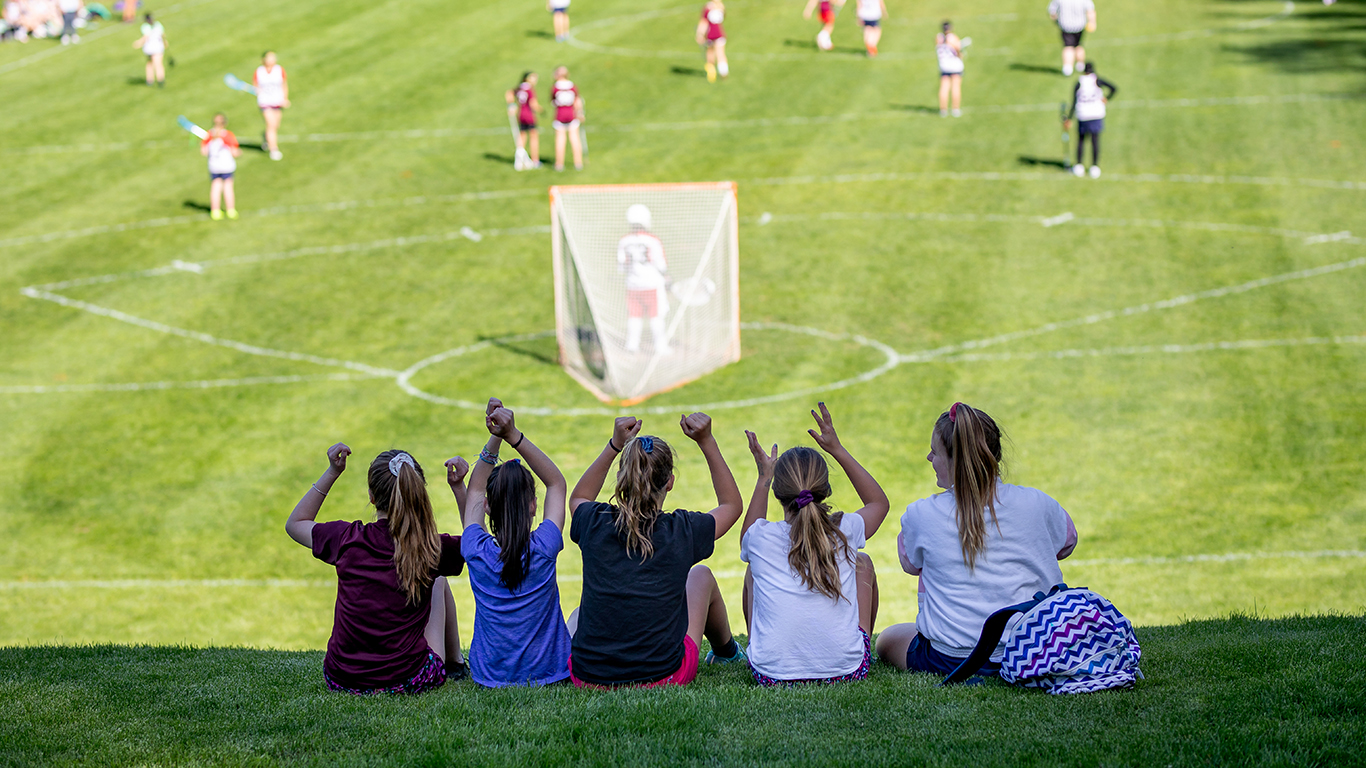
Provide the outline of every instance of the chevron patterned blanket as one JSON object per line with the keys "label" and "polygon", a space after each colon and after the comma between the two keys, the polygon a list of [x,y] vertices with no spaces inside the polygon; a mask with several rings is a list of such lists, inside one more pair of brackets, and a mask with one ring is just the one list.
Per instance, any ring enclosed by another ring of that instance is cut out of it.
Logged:
{"label": "chevron patterned blanket", "polygon": [[1142,675],[1139,669],[1141,649],[1130,622],[1104,597],[1088,589],[1059,585],[1030,608],[1006,635],[1005,653],[1001,665],[1001,677],[1008,682],[1043,689],[1052,694],[1086,693],[1113,688],[1130,688]]}

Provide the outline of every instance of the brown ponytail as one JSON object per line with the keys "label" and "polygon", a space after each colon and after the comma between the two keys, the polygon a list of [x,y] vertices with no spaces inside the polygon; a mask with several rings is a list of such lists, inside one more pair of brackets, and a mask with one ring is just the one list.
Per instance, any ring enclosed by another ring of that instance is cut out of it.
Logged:
{"label": "brown ponytail", "polygon": [[994,420],[984,412],[956,402],[951,409],[940,415],[934,430],[950,462],[953,478],[953,492],[956,504],[956,520],[963,557],[970,570],[975,567],[975,560],[986,544],[986,512],[990,513],[992,522],[1000,532],[995,510],[997,483],[1001,475],[1000,467],[1002,459],[1000,430]]}
{"label": "brown ponytail", "polygon": [[[387,515],[394,546],[393,560],[400,589],[406,594],[408,605],[419,603],[433,582],[433,575],[439,562],[441,547],[422,469],[405,451],[391,450],[380,454],[370,466],[368,475],[369,487],[377,511]],[[398,474],[396,478],[390,468],[390,460],[405,454],[410,461],[397,462]]]}
{"label": "brown ponytail", "polygon": [[843,513],[830,514],[830,507],[824,503],[831,493],[827,463],[819,452],[808,447],[793,447],[777,458],[774,469],[773,493],[782,505],[790,527],[789,531],[791,546],[788,556],[789,565],[807,588],[837,600],[842,597],[839,561],[850,559],[848,540],[838,526]]}
{"label": "brown ponytail", "polygon": [[643,561],[653,555],[653,529],[660,512],[673,471],[673,454],[669,445],[660,438],[641,434],[628,442],[621,452],[614,494],[611,500],[617,532],[624,540],[628,554],[639,552]]}

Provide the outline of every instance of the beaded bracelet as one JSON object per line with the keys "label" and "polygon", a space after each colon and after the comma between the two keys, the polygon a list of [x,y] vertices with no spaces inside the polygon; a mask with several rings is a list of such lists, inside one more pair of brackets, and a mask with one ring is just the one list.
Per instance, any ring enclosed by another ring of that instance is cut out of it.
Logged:
{"label": "beaded bracelet", "polygon": [[497,464],[498,458],[498,454],[494,453],[490,453],[487,449],[483,449],[480,454],[479,459],[492,466]]}

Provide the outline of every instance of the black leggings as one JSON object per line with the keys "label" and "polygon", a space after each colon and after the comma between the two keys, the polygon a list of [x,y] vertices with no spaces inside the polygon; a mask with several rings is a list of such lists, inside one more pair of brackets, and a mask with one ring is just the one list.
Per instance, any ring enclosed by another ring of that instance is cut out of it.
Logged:
{"label": "black leggings", "polygon": [[1092,143],[1092,152],[1093,160],[1092,165],[1098,166],[1101,149],[1100,133],[1079,133],[1077,148],[1077,164],[1083,164],[1083,157],[1086,137],[1090,136]]}

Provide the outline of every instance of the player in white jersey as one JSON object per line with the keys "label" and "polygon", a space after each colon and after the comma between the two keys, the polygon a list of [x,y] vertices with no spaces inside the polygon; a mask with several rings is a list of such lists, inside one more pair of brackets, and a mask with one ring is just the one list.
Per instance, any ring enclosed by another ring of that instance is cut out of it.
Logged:
{"label": "player in white jersey", "polygon": [[547,10],[552,11],[555,38],[557,42],[563,42],[567,40],[570,25],[568,11],[572,0],[547,0]]}
{"label": "player in white jersey", "polygon": [[619,241],[617,256],[619,271],[626,274],[627,308],[627,328],[626,351],[633,353],[639,352],[645,317],[649,319],[655,354],[662,355],[671,352],[665,321],[669,308],[666,291],[668,283],[667,266],[662,242],[650,232],[652,216],[649,210],[644,204],[634,204],[627,208],[626,219],[631,231]]}
{"label": "player in white jersey", "polygon": [[133,43],[133,47],[141,49],[147,60],[145,68],[146,82],[149,87],[155,83],[158,87],[164,87],[165,77],[164,56],[167,46],[167,40],[164,28],[161,23],[154,20],[152,13],[147,13],[144,18],[144,23],[141,27],[141,37]]}
{"label": "player in white jersey", "polygon": [[880,22],[888,16],[885,0],[857,0],[857,15],[863,27],[863,36],[867,54],[870,58],[877,56],[881,33]]}
{"label": "player in white jersey", "polygon": [[278,144],[278,133],[282,118],[283,110],[290,106],[289,91],[285,70],[278,63],[275,51],[266,51],[262,58],[263,64],[256,69],[252,83],[256,89],[258,105],[265,123],[265,134],[262,147],[268,151],[271,159],[277,161],[283,159]]}
{"label": "player in white jersey", "polygon": [[939,110],[942,118],[949,115],[950,95],[952,98],[952,113],[955,118],[961,116],[961,83],[964,70],[964,62],[962,56],[963,42],[952,30],[951,21],[943,21],[941,32],[936,35],[935,46],[941,76],[939,92]]}
{"label": "player in white jersey", "polygon": [[1077,69],[1085,65],[1085,51],[1081,44],[1083,32],[1095,32],[1097,25],[1096,11],[1093,0],[1051,0],[1048,9],[1049,16],[1057,23],[1061,31],[1063,47],[1062,56],[1062,73],[1066,76],[1071,76],[1074,71],[1074,61]]}
{"label": "player in white jersey", "polygon": [[233,178],[236,168],[236,158],[240,157],[241,151],[237,139],[226,127],[226,116],[221,113],[214,115],[213,126],[201,143],[201,154],[207,158],[211,182],[210,198],[211,202],[211,220],[221,220],[224,216],[219,203],[225,201],[228,219],[238,219],[238,214],[235,207],[235,191]]}
{"label": "player in white jersey", "polygon": [[1072,107],[1064,124],[1064,129],[1069,129],[1071,119],[1074,115],[1078,121],[1079,132],[1077,147],[1077,160],[1071,171],[1078,177],[1084,175],[1083,154],[1086,136],[1091,136],[1093,163],[1089,171],[1092,178],[1099,178],[1101,171],[1099,164],[1101,134],[1103,130],[1107,102],[1118,89],[1113,85],[1097,76],[1093,63],[1087,63],[1075,87]]}

